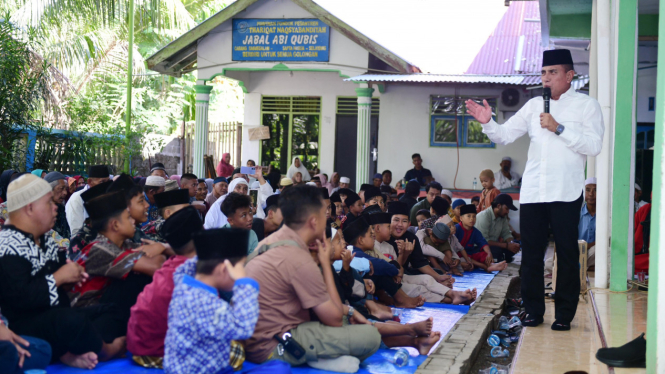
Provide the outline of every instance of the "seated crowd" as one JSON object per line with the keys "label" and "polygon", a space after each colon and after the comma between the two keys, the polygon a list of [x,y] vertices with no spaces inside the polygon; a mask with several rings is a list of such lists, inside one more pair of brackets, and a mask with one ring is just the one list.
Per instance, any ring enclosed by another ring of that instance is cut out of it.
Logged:
{"label": "seated crowd", "polygon": [[[264,370],[288,372],[290,366],[305,365],[326,370],[354,372],[362,361],[382,347],[412,347],[426,355],[442,335],[433,330],[433,318],[409,324],[394,322],[392,306],[412,309],[428,303],[470,304],[478,297],[475,289],[456,289],[453,276],[478,268],[488,272],[503,270],[521,248],[507,218],[509,210],[517,210],[510,195],[499,193],[489,169],[479,175],[484,188],[477,202],[467,204],[433,179],[418,154],[401,197],[392,185],[392,174],[388,169],[354,192],[349,177],[309,173],[297,157],[284,179],[272,167],[265,177],[261,165],[252,176],[233,169],[226,154],[218,170],[226,175],[204,180],[192,174],[169,176],[162,164],[155,164],[147,178],[133,178],[125,174],[111,176],[107,165],[90,166],[86,184],[57,172],[19,173],[9,170],[0,175],[1,218],[0,243],[0,367],[8,373],[43,367],[54,362],[86,369],[129,352],[135,364],[148,368],[163,368],[168,373],[216,373],[239,369],[246,359]],[[425,186],[425,197],[420,199],[421,185]]]}

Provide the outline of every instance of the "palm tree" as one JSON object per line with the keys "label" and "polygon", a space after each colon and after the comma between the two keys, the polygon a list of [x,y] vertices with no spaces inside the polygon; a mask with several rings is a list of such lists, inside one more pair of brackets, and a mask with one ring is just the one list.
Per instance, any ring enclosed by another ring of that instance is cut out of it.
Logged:
{"label": "palm tree", "polygon": [[[166,112],[171,114],[167,120],[173,125],[176,112],[183,112],[182,107],[189,105],[187,95],[193,97],[192,76],[181,79],[182,86],[172,79],[146,73],[144,58],[226,6],[223,0],[10,0],[0,1],[0,11],[9,12],[13,24],[24,30],[34,29],[40,42],[37,52],[69,78],[72,89],[68,91],[72,100],[81,95],[95,95],[103,90],[113,124],[121,127],[122,117],[127,117],[127,129],[130,123],[128,113],[132,114],[135,131],[150,132],[144,128],[138,128],[136,122],[152,113],[157,116]],[[181,108],[170,112],[156,107],[162,103],[170,109]],[[127,132],[127,142],[131,142],[131,134]],[[130,20],[137,20],[129,30]],[[130,11],[130,5],[135,5],[134,12]],[[128,66],[132,67],[131,76],[127,70]]]}

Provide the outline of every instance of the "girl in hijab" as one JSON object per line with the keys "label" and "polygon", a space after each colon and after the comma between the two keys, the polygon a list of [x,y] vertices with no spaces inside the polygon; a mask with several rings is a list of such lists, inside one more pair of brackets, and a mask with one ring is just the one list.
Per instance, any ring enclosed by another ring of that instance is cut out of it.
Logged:
{"label": "girl in hijab", "polygon": [[46,173],[47,172],[42,169],[38,169],[34,170],[30,173],[38,177],[43,179]]}
{"label": "girl in hijab", "polygon": [[9,169],[10,170],[5,170],[0,176],[0,203],[7,201],[7,189],[13,175],[17,173],[15,170]]}
{"label": "girl in hijab", "polygon": [[302,176],[302,181],[307,182],[311,180],[311,177],[305,166],[302,164],[299,157],[295,157],[292,164],[289,168],[287,173],[287,177],[293,179],[296,173],[300,172]]}
{"label": "girl in hijab", "polygon": [[230,164],[230,154],[228,153],[224,153],[216,169],[217,175],[217,176],[221,176],[227,178],[232,177],[234,166]]}
{"label": "girl in hijab", "polygon": [[340,175],[336,172],[332,173],[330,182],[327,183],[327,185],[322,182],[323,187],[327,187],[330,195],[337,191],[339,188]]}

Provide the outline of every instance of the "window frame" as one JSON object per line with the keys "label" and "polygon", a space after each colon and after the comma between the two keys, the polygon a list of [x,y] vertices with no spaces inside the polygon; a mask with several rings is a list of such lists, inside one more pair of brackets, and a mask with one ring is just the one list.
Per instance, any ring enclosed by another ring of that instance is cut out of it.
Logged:
{"label": "window frame", "polygon": [[[287,170],[282,171],[282,174],[286,175],[292,159],[293,124],[293,117],[299,115],[319,115],[319,130],[317,143],[318,145],[317,168],[320,168],[321,160],[321,137],[323,122],[322,124],[323,101],[321,96],[297,95],[262,95],[260,103],[260,126],[264,126],[263,119],[265,114],[279,114],[288,115],[288,130],[289,138],[288,145]],[[303,97],[309,97],[319,99],[319,112],[294,112],[294,98],[300,98]],[[272,97],[289,98],[290,104],[288,110],[264,110],[263,105],[264,97]],[[263,165],[263,140],[259,140],[259,165]]]}
{"label": "window frame", "polygon": [[[464,95],[430,95],[429,105],[428,109],[430,116],[429,126],[430,126],[429,134],[430,138],[430,147],[447,147],[470,148],[488,148],[492,149],[496,148],[496,144],[490,140],[489,144],[468,143],[468,129],[469,121],[475,121],[474,117],[465,113],[467,112],[453,114],[449,113],[434,113],[432,109],[433,102],[440,98],[447,97],[456,98],[462,102],[468,99],[493,99],[495,103],[493,110],[492,119],[496,121],[496,114],[498,102],[496,97],[492,96],[482,96],[476,95],[472,96]],[[434,137],[435,121],[441,119],[455,119],[457,123],[457,137],[456,142],[449,142],[443,143],[434,141]]]}

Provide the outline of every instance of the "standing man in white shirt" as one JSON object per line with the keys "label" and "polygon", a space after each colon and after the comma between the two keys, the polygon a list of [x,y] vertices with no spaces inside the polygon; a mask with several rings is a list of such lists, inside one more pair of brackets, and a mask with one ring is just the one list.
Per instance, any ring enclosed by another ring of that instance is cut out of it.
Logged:
{"label": "standing man in white shirt", "polygon": [[557,291],[555,295],[555,320],[551,328],[559,331],[568,330],[575,315],[580,291],[579,269],[578,227],[584,189],[586,157],[598,155],[601,151],[604,128],[600,106],[596,100],[586,95],[578,93],[570,86],[575,74],[570,50],[546,50],[543,55],[542,81],[543,87],[551,89],[550,113],[544,113],[544,99],[540,97],[532,98],[511,118],[501,126],[492,120],[492,110],[485,100],[482,106],[470,100],[466,102],[468,112],[482,124],[484,133],[494,142],[500,144],[509,144],[525,134],[529,135],[531,141],[520,194],[520,219],[523,254],[522,263],[522,296],[527,314],[522,321],[523,326],[537,326],[542,323],[545,311],[544,292],[544,258],[550,227],[553,233],[557,250]]}
{"label": "standing man in white shirt", "polygon": [[110,176],[108,166],[106,165],[96,165],[90,167],[88,173],[87,185],[82,189],[72,194],[65,207],[65,211],[67,219],[71,231],[71,235],[73,238],[82,227],[84,222],[88,215],[84,208],[83,201],[80,195],[92,187],[104,182],[108,181]]}
{"label": "standing man in white shirt", "polygon": [[512,188],[518,188],[519,186],[520,175],[517,173],[511,170],[512,163],[512,159],[509,157],[503,157],[501,164],[500,162],[501,169],[495,172],[494,173],[495,182],[494,185],[497,189],[502,190]]}

